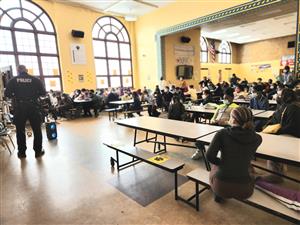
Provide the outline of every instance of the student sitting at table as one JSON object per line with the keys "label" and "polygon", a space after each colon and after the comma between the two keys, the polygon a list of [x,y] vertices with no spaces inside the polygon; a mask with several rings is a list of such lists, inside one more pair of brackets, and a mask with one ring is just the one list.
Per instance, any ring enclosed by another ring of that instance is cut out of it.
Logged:
{"label": "student sitting at table", "polygon": [[[132,95],[133,99],[133,103],[130,105],[129,110],[132,111],[136,111],[136,113],[140,116],[141,116],[142,106],[141,107],[141,102],[139,96],[137,92],[133,92]],[[131,113],[127,116],[132,117],[133,117],[133,114]]]}
{"label": "student sitting at table", "polygon": [[162,94],[163,100],[163,104],[165,108],[166,113],[167,112],[171,101],[173,96],[173,95],[170,91],[168,85],[167,87],[166,85],[165,90]]}
{"label": "student sitting at table", "polygon": [[266,110],[270,109],[269,108],[269,105],[268,98],[263,95],[263,86],[261,85],[257,85],[253,87],[253,91],[252,98],[250,100],[250,105],[249,105],[251,109]]}
{"label": "student sitting at table", "polygon": [[92,98],[91,106],[94,111],[94,116],[97,117],[99,116],[99,112],[103,109],[104,102],[102,97],[100,95],[96,94],[95,94],[94,90],[90,90],[90,94],[91,100]]}
{"label": "student sitting at table", "polygon": [[117,93],[116,93],[114,88],[112,88],[110,92],[108,94],[106,98],[106,104],[107,104],[109,108],[114,108],[114,105],[109,103],[113,101],[118,101],[119,99],[119,97]]}
{"label": "student sitting at table", "polygon": [[181,121],[185,119],[185,116],[186,114],[184,105],[181,103],[180,99],[176,96],[174,96],[170,104],[168,114],[168,119],[176,120],[180,120]]}
{"label": "student sitting at table", "polygon": [[197,97],[197,91],[194,87],[193,85],[189,85],[189,90],[188,88],[187,94],[190,95],[191,100],[192,102],[196,102],[198,98]]}
{"label": "student sitting at table", "polygon": [[234,95],[234,99],[246,99],[248,97],[248,93],[245,93],[244,90],[243,86],[239,84],[237,84],[237,86],[235,88]]}
{"label": "student sitting at table", "polygon": [[[295,92],[292,90],[287,88],[282,91],[281,103],[280,107],[276,110],[268,124],[268,125],[279,124],[281,125],[280,129],[278,130],[276,134],[283,135],[283,134],[290,135],[295,137],[300,138],[300,103],[296,96]],[[284,168],[282,163],[280,163],[268,160],[267,163],[267,168],[272,171],[279,173],[284,174]],[[275,183],[279,183],[283,181],[281,177],[274,175],[269,175],[262,178],[270,182]]]}
{"label": "student sitting at table", "polygon": [[[238,105],[234,103],[233,102],[234,97],[232,88],[227,88],[224,94],[224,103],[218,106],[211,120],[211,124],[219,125],[220,126],[224,126],[224,127],[229,125],[230,114],[233,109],[238,107]],[[202,155],[201,150],[196,150],[196,152],[192,155],[192,159],[196,160],[200,159]],[[201,147],[204,148],[204,145]]]}
{"label": "student sitting at table", "polygon": [[[199,100],[200,104],[205,105],[209,103],[213,103],[214,101],[214,100],[210,91],[211,90],[205,89],[203,92],[202,97],[203,98]],[[191,118],[191,121],[196,121],[194,122],[199,123],[200,121],[200,117],[204,119],[206,119],[210,120],[211,118],[211,116],[210,115],[194,112]]]}
{"label": "student sitting at table", "polygon": [[[217,132],[208,148],[206,155],[208,161],[213,164],[210,174],[210,181],[211,187],[215,195],[215,201],[219,203],[225,198],[247,199],[253,194],[254,186],[254,178],[250,175],[251,161],[254,157],[256,151],[262,141],[261,135],[256,134],[253,128],[253,118],[251,110],[245,107],[239,107],[232,110],[230,116],[230,127],[221,130]],[[217,158],[218,152],[221,152],[221,156]]]}

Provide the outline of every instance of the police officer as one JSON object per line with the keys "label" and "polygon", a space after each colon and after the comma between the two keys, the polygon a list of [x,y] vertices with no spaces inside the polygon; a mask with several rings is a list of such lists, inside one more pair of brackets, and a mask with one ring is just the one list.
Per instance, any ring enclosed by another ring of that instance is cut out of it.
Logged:
{"label": "police officer", "polygon": [[37,78],[28,74],[28,70],[23,64],[17,67],[18,76],[11,79],[8,83],[5,92],[5,96],[13,99],[14,115],[14,121],[16,128],[16,132],[18,148],[18,156],[20,159],[26,157],[26,140],[25,129],[26,121],[29,120],[31,126],[33,131],[34,137],[34,144],[33,148],[35,152],[35,157],[37,158],[43,156],[45,152],[42,147],[42,129],[41,131],[42,118],[38,102],[38,98],[46,94],[45,89],[41,81]]}

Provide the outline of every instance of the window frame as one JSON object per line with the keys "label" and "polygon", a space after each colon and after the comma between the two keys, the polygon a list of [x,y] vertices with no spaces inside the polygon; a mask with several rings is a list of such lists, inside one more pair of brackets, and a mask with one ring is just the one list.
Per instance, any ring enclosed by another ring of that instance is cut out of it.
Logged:
{"label": "window frame", "polygon": [[[111,83],[111,77],[118,77],[120,80],[120,87],[122,88],[126,87],[123,83],[123,79],[127,77],[131,78],[131,86],[133,89],[133,70],[132,59],[131,42],[128,30],[122,22],[116,18],[111,16],[105,16],[98,18],[93,26],[93,34],[96,25],[98,30],[97,32],[96,30],[97,36],[96,38],[94,34],[92,35],[93,45],[93,50],[94,48],[94,41],[100,41],[104,42],[104,44],[105,56],[96,56],[95,52],[94,51],[94,56],[95,68],[96,66],[96,59],[106,60],[106,75],[98,75],[96,70],[96,79],[99,78],[106,78],[108,87],[112,87]],[[109,43],[117,43],[118,53],[118,57],[109,57],[108,55],[108,51],[107,44]],[[120,70],[119,74],[114,75],[110,74],[109,61],[110,60],[118,60],[119,72]],[[125,58],[121,57],[121,50],[120,45],[122,44],[128,44],[129,48],[129,53],[130,57],[129,58]],[[125,76],[122,72],[122,61],[128,61],[130,62],[130,66],[131,74]],[[111,22],[115,20],[122,25],[122,28],[117,27]],[[117,40],[113,40],[107,39],[107,36],[111,34],[115,36]],[[109,23],[106,23],[101,25],[101,20],[103,20],[104,19],[109,19]],[[111,31],[107,32],[102,28],[106,26],[110,26],[110,30]],[[106,32],[104,38],[100,38],[100,32],[102,31]],[[122,32],[124,29],[126,33],[128,38],[127,42]],[[118,29],[118,33],[115,33],[112,29],[112,27]],[[119,40],[118,34],[122,34],[123,40]]]}
{"label": "window frame", "polygon": [[[219,53],[219,55],[218,60],[220,64],[231,64],[232,62],[232,51],[230,42],[222,40],[220,44],[218,49]],[[229,56],[229,61],[227,60],[228,58]],[[226,60],[223,60],[224,59]]]}
{"label": "window frame", "polygon": [[[19,6],[9,8],[5,10],[2,8],[0,8],[0,20],[5,15],[9,17],[12,20],[10,26],[2,26],[0,22],[0,30],[10,31],[12,39],[12,43],[13,51],[6,51],[0,50],[0,55],[10,55],[14,56],[15,62],[16,67],[20,65],[19,56],[33,56],[37,57],[37,61],[39,73],[39,75],[31,74],[40,79],[46,87],[45,79],[50,78],[59,78],[60,86],[60,91],[63,91],[62,75],[61,70],[59,51],[57,41],[57,35],[55,27],[51,18],[46,11],[37,4],[31,1],[23,0],[19,0]],[[24,52],[18,50],[16,36],[16,32],[30,33],[34,35],[34,39],[36,50],[35,52]],[[38,35],[40,34],[50,35],[54,37],[55,41],[56,54],[52,53],[40,53],[40,45]],[[56,57],[58,61],[58,75],[50,75],[44,74],[43,70],[42,57]],[[41,10],[41,13],[38,15],[34,12],[26,8],[24,8],[22,4],[24,1],[37,7]],[[16,28],[15,24],[20,21],[24,21],[31,25],[33,29],[31,30],[20,28]],[[15,19],[8,14],[8,12],[17,9],[21,11],[21,17]],[[40,18],[45,15],[51,24],[53,32],[47,30],[43,20]],[[34,15],[36,17],[32,21],[24,17],[23,11],[26,11]],[[37,29],[34,23],[39,20],[43,27],[44,31]]]}
{"label": "window frame", "polygon": [[[203,63],[208,63],[208,57],[209,59],[208,54],[208,44],[207,40],[204,36],[200,36],[200,62]],[[206,59],[205,61],[201,60],[203,59],[202,53],[205,53],[206,55]],[[204,43],[206,47],[206,50],[203,50],[202,47],[202,43]]]}

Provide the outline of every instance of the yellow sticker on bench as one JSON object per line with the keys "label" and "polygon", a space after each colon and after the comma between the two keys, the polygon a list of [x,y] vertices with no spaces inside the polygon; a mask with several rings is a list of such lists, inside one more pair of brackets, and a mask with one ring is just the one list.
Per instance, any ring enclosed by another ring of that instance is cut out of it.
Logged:
{"label": "yellow sticker on bench", "polygon": [[168,159],[169,161],[169,158],[162,156],[155,156],[148,159],[148,160],[155,163],[160,164],[166,162]]}

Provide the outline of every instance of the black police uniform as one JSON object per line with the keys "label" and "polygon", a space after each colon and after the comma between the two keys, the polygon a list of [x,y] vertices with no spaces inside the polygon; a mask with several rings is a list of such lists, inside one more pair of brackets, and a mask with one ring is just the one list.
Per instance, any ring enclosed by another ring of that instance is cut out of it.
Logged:
{"label": "black police uniform", "polygon": [[26,145],[26,140],[25,129],[26,121],[29,120],[31,126],[34,134],[34,144],[33,148],[37,158],[42,152],[42,129],[41,131],[42,117],[38,102],[38,98],[46,94],[45,88],[42,83],[38,78],[31,76],[24,72],[13,78],[8,82],[5,92],[5,96],[13,99],[14,115],[14,122],[16,126],[16,130],[18,149],[18,157],[26,157],[25,152],[27,148]]}

